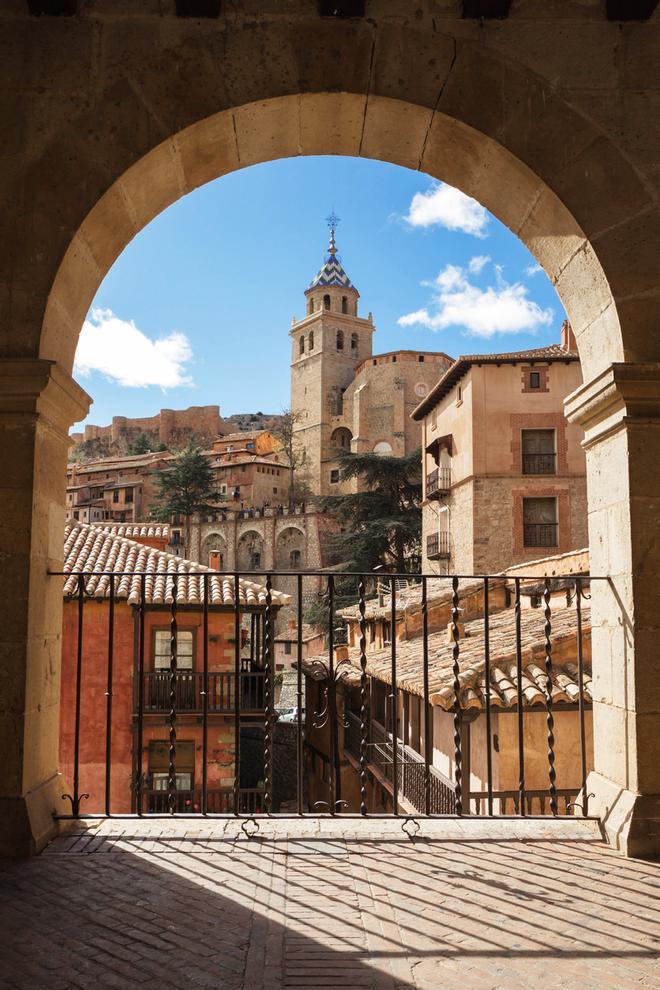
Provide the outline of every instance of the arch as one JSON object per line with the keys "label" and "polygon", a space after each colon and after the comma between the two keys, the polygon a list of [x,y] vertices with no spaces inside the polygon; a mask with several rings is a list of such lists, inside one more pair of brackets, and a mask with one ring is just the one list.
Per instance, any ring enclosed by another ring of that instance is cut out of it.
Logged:
{"label": "arch", "polygon": [[265,565],[264,554],[265,547],[262,535],[256,530],[249,529],[242,532],[237,542],[236,557],[236,565],[238,570],[244,572],[258,571],[263,569]]}
{"label": "arch", "polygon": [[309,352],[313,351],[314,347],[314,331],[310,329],[308,336],[308,348]]}
{"label": "arch", "polygon": [[382,440],[375,443],[373,450],[374,453],[383,456],[387,456],[392,455],[393,451],[392,446],[389,441]]}
{"label": "arch", "polygon": [[352,432],[347,428],[343,427],[339,427],[334,430],[331,436],[331,446],[336,449],[350,451],[351,447],[351,442],[353,438]]}
{"label": "arch", "polygon": [[222,555],[222,562],[223,566],[227,566],[228,561],[227,546],[227,540],[223,534],[216,532],[212,532],[205,535],[201,541],[200,554],[202,563],[208,564],[210,553],[216,551]]}
{"label": "arch", "polygon": [[355,332],[351,334],[351,350],[357,350],[359,343],[359,335]]}
{"label": "arch", "polygon": [[302,355],[305,353],[305,336],[301,335],[299,339],[299,354]]}
{"label": "arch", "polygon": [[330,310],[331,306],[331,298],[329,294],[325,294],[323,297],[323,308],[326,310]]}
{"label": "arch", "polygon": [[341,311],[344,315],[348,313],[348,301],[346,296],[342,296],[341,303]]}
{"label": "arch", "polygon": [[336,348],[339,352],[344,349],[344,331],[340,329],[336,333]]}
{"label": "arch", "polygon": [[306,559],[306,536],[304,530],[297,526],[285,526],[277,535],[275,550],[276,570],[301,569],[305,567]]}

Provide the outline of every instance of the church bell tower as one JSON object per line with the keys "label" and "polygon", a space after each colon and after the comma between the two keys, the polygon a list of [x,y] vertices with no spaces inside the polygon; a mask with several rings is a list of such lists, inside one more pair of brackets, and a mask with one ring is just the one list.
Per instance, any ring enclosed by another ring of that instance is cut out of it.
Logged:
{"label": "church bell tower", "polygon": [[306,315],[299,321],[293,320],[290,332],[292,344],[291,379],[291,409],[296,416],[295,433],[297,445],[305,451],[305,464],[302,471],[314,494],[324,495],[338,493],[337,471],[333,464],[337,448],[350,449],[352,420],[349,410],[345,408],[344,393],[353,381],[357,366],[372,356],[372,336],[374,329],[372,318],[364,319],[358,315],[359,294],[343,267],[337,251],[335,234],[338,218],[333,214],[327,219],[330,230],[329,244],[323,265],[305,291]]}

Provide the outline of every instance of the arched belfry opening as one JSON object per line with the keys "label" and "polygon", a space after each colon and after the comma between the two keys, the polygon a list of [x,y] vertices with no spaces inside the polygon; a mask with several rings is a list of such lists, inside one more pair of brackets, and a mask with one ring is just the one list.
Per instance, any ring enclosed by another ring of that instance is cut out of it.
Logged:
{"label": "arched belfry opening", "polygon": [[[660,541],[655,539],[660,493],[650,452],[658,447],[660,399],[658,308],[660,217],[648,163],[658,161],[658,140],[645,126],[621,128],[612,121],[613,92],[631,102],[630,121],[639,113],[634,94],[647,92],[647,70],[634,60],[635,38],[653,50],[657,23],[610,23],[605,12],[581,23],[581,63],[590,74],[587,98],[583,75],[560,43],[565,26],[551,10],[540,24],[526,21],[527,42],[515,10],[496,27],[457,15],[434,21],[424,11],[413,25],[404,7],[396,24],[376,10],[372,19],[322,18],[314,5],[294,3],[288,17],[251,22],[218,18],[198,32],[192,19],[145,25],[143,38],[120,59],[101,62],[86,40],[87,15],[81,11],[67,71],[53,61],[61,55],[45,18],[38,31],[26,32],[23,12],[6,23],[24,37],[27,55],[14,69],[30,120],[48,119],[44,128],[6,126],[14,142],[5,181],[8,240],[3,263],[9,292],[1,346],[2,414],[8,427],[0,439],[2,462],[13,465],[0,501],[9,556],[6,713],[0,744],[9,768],[2,807],[11,810],[7,849],[39,849],[53,833],[52,810],[61,800],[57,775],[58,645],[62,616],[61,586],[49,575],[61,562],[67,430],[87,411],[88,398],[70,377],[78,334],[98,285],[124,246],[156,215],[187,192],[241,167],[285,156],[321,154],[360,155],[420,170],[473,196],[523,240],[555,284],[575,331],[585,384],[568,399],[567,414],[585,427],[589,485],[591,570],[610,579],[593,589],[595,772],[590,782],[591,806],[615,841],[629,851],[657,850],[660,791],[657,745],[660,710],[654,684],[657,607],[650,593],[660,572]],[[344,287],[320,286],[319,318],[357,319],[357,300]],[[316,350],[335,349],[335,337],[316,330]],[[63,84],[46,114],[49,77]],[[370,336],[365,322],[359,337],[370,357]],[[307,319],[317,317],[317,295],[313,290]],[[191,86],[168,85],[174,79],[193,79]]]}

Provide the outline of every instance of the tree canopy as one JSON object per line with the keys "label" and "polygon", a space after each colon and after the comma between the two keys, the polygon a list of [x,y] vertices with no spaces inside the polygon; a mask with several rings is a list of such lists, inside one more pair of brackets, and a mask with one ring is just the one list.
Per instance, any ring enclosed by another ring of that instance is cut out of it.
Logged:
{"label": "tree canopy", "polygon": [[357,479],[360,490],[354,493],[327,496],[321,499],[322,506],[336,517],[344,531],[331,537],[329,546],[332,556],[344,569],[368,573],[380,565],[402,572],[419,570],[421,558],[421,458],[418,450],[403,457],[370,453],[359,454],[346,451],[337,451],[341,481]]}
{"label": "tree canopy", "polygon": [[166,521],[173,515],[179,514],[188,517],[197,512],[213,512],[225,498],[215,487],[213,471],[208,459],[199,448],[189,445],[177,454],[170,465],[155,475],[156,484],[158,489],[152,505],[151,514],[155,520]]}

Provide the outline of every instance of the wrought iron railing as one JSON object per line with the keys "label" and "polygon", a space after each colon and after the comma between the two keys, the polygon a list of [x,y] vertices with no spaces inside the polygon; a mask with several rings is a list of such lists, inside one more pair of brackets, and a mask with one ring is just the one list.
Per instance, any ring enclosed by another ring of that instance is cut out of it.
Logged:
{"label": "wrought iron railing", "polygon": [[[209,671],[206,677],[202,672],[178,670],[175,687],[175,703],[177,712],[202,712],[206,696],[207,711],[211,713],[232,713],[236,705],[235,691],[236,675],[232,672]],[[144,713],[168,712],[172,706],[170,669],[160,669],[144,673],[143,708]],[[243,714],[263,711],[264,682],[266,674],[262,671],[242,671],[239,676],[240,692],[240,707]],[[138,691],[134,701],[137,710],[138,700]],[[206,682],[206,694],[204,688]]]}
{"label": "wrought iron railing", "polygon": [[556,473],[556,453],[523,453],[522,464],[523,470],[523,474],[538,475],[551,475]]}
{"label": "wrought iron railing", "polygon": [[[329,814],[375,814],[376,808],[369,791],[369,773],[375,768],[391,793],[393,814],[489,814],[588,814],[588,680],[590,673],[583,646],[583,605],[588,581],[608,581],[599,577],[477,576],[379,575],[380,595],[374,598],[375,576],[342,573],[342,596],[354,581],[359,646],[336,646],[335,574],[320,572],[266,572],[261,590],[241,585],[241,574],[222,574],[223,604],[218,604],[218,573],[200,571],[198,594],[182,600],[183,575],[124,572],[57,573],[52,579],[65,582],[68,615],[62,669],[61,772],[71,783],[66,818],[161,814],[237,815],[278,814],[280,803],[299,817],[323,806]],[[557,761],[554,728],[556,676],[553,589],[559,581],[568,595],[572,629],[569,662],[565,629],[562,635],[562,664],[572,663],[571,700],[561,705],[574,717],[579,784],[562,776],[576,768],[575,759]],[[274,703],[274,643],[277,606],[274,590],[280,577],[293,592],[295,704],[307,717],[279,729]],[[544,740],[547,746],[547,788],[539,780],[537,737],[532,761],[526,754],[527,714],[531,712],[523,656],[532,623],[534,627],[538,693],[533,710],[545,714]],[[518,787],[512,791],[496,790],[499,753],[495,718],[503,719],[502,702],[491,694],[506,657],[506,706],[516,747]],[[324,585],[326,651],[313,661],[304,657],[304,603]],[[452,767],[448,778],[434,765],[439,743],[433,734],[439,675],[443,679],[443,716],[451,720],[450,744],[442,752],[442,766]],[[381,656],[378,678],[387,682],[384,721],[402,737],[396,740],[371,710],[371,668],[376,652]],[[367,653],[368,611],[376,608],[391,630],[390,642],[382,650]],[[347,807],[342,794],[342,739],[358,777],[359,807]],[[324,748],[323,801],[308,801],[311,747]],[[169,628],[169,669],[149,670],[155,643],[152,632]],[[193,671],[179,666],[179,632],[193,627]],[[471,791],[475,755],[469,730],[476,717],[484,719],[478,738],[481,791]],[[463,675],[474,670],[477,635],[480,692],[478,715],[473,696],[465,696]],[[420,724],[397,727],[413,696],[403,697],[413,677]],[[441,640],[430,643],[431,631],[446,643],[448,615],[452,666],[435,669]],[[521,608],[528,581],[541,586],[543,610]],[[412,599],[401,600],[401,580],[414,583],[419,617],[411,615]],[[405,680],[401,679],[398,655],[403,637],[406,641]],[[503,616],[491,651],[491,628],[496,610]],[[318,701],[305,703],[305,680],[318,692]],[[154,773],[166,778],[164,791],[148,785]],[[465,608],[477,616],[467,630]],[[182,779],[194,779],[194,788],[180,786]],[[410,629],[418,631],[411,651]],[[421,753],[408,742],[418,738]],[[157,603],[148,597],[158,588]]]}
{"label": "wrought iron railing", "polygon": [[554,523],[524,523],[524,547],[550,548],[558,546],[558,524]]}
{"label": "wrought iron railing", "polygon": [[438,468],[430,472],[426,478],[426,497],[430,499],[441,496],[449,491],[451,484],[451,468]]}
{"label": "wrought iron railing", "polygon": [[427,557],[430,559],[437,559],[448,558],[450,555],[450,535],[447,531],[440,533],[435,533],[427,535]]}

